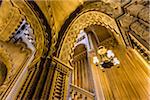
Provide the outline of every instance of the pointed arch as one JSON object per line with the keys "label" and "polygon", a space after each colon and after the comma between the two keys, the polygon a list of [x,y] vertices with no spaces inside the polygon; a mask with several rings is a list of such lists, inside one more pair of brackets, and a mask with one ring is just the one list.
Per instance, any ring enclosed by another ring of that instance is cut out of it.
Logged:
{"label": "pointed arch", "polygon": [[105,27],[112,32],[120,44],[124,44],[123,41],[122,36],[121,38],[120,33],[117,25],[114,19],[109,16],[106,14],[99,11],[88,11],[90,12],[86,12],[82,14],[75,19],[74,20],[69,26],[65,33],[66,34],[62,43],[62,45],[60,51],[59,58],[63,60],[64,62],[68,63],[68,62],[70,59],[70,55],[72,51],[71,48],[73,48],[74,45],[76,41],[76,39],[79,33],[79,31],[83,29],[92,25],[100,25]]}

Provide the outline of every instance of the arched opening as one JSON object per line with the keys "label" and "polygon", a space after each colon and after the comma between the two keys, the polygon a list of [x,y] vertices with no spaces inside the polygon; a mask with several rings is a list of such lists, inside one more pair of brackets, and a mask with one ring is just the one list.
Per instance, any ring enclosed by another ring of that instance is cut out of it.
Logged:
{"label": "arched opening", "polygon": [[85,51],[87,50],[84,44],[80,44],[77,46],[76,47],[74,51],[74,57],[78,55],[83,52],[87,52]]}
{"label": "arched opening", "polygon": [[74,52],[73,58],[72,65],[74,69],[72,75],[72,84],[79,87],[84,89],[88,91],[93,93],[94,92],[94,88],[91,74],[91,70],[89,65],[87,54],[87,49],[85,45],[84,44],[80,44],[76,46]]}
{"label": "arched opening", "polygon": [[[67,63],[69,63],[70,58],[69,57],[71,56],[69,56],[71,52],[70,52],[72,47],[73,49],[74,44],[76,41],[76,39],[81,30],[82,30],[92,25],[98,25],[106,27],[107,29],[111,31],[114,35],[114,36],[120,45],[126,46],[124,44],[124,42],[120,34],[116,23],[114,19],[104,13],[97,11],[91,11],[87,12],[83,13],[85,14],[81,14],[81,16],[77,17],[78,18],[73,21],[65,32],[66,35],[64,37],[62,43],[61,41],[61,45],[58,50],[59,54],[59,58],[63,61]],[[109,19],[109,23],[108,21]]]}
{"label": "arched opening", "polygon": [[[102,68],[110,68],[115,65],[120,63],[116,56],[115,55],[113,51],[113,50],[118,44],[118,43],[114,35],[110,30],[103,26],[97,25],[92,25],[88,27],[85,30],[88,35],[90,40],[91,40],[90,43],[91,44],[93,48],[92,48],[95,53],[94,57],[92,58],[95,59],[94,63],[97,63],[99,62]],[[99,66],[97,64],[95,65]],[[99,61],[98,59],[99,57]],[[97,62],[96,61],[97,59]]]}
{"label": "arched opening", "polygon": [[5,64],[1,61],[0,62],[0,86],[3,85],[4,82],[6,78],[7,74],[7,69]]}
{"label": "arched opening", "polygon": [[[73,50],[74,50],[74,45],[76,41],[76,39],[81,30],[85,29],[84,31],[86,32],[90,41],[90,46],[94,48],[89,52],[88,59],[92,74],[95,92],[97,99],[104,99],[102,98],[109,99],[122,99],[122,96],[124,99],[135,98],[143,98],[148,97],[149,89],[148,87],[149,85],[147,78],[149,78],[144,74],[148,75],[148,73],[149,69],[145,67],[145,65],[141,60],[141,59],[134,49],[125,47],[123,37],[121,37],[121,33],[118,31],[118,27],[116,24],[114,19],[110,17],[103,13],[95,11],[90,11],[83,14],[82,14],[70,24],[69,28],[66,30],[61,47],[59,55],[59,58],[66,63],[68,63],[71,58],[69,55],[71,55]],[[99,47],[99,46],[103,46],[109,50],[109,49],[113,51],[115,55],[120,62],[119,67],[106,68],[104,71],[101,69],[101,65],[96,66],[93,62],[93,56],[97,55],[97,51]],[[88,29],[89,27],[93,27],[92,29]],[[94,34],[94,31],[91,30],[96,30]],[[86,27],[87,29],[89,31],[86,31]],[[98,26],[93,26],[96,25]],[[143,95],[138,95],[141,94]]]}
{"label": "arched opening", "polygon": [[103,43],[106,41],[112,40],[112,42],[111,46],[112,46],[116,45],[114,44],[117,43],[117,40],[113,33],[108,29],[104,26],[98,25],[92,25],[90,26],[86,28],[85,27],[85,32],[89,35],[91,36],[91,41],[92,39],[93,44],[95,47],[96,48],[102,45],[105,45],[108,49],[110,46],[109,45],[111,44],[107,45]]}

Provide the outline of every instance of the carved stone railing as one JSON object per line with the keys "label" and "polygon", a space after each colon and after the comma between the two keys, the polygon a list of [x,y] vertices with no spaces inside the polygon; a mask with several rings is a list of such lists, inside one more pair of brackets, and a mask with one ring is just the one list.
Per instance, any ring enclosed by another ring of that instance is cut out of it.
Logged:
{"label": "carved stone railing", "polygon": [[64,63],[59,59],[55,57],[53,57],[52,60],[52,64],[55,64],[55,70],[52,84],[50,93],[49,100],[68,100],[68,96],[69,92],[68,93],[69,87],[69,85],[71,77],[71,72],[73,69],[72,67]]}
{"label": "carved stone railing", "polygon": [[72,84],[70,86],[71,90],[70,88],[70,93],[69,100],[95,100],[95,95],[92,93],[79,87]]}

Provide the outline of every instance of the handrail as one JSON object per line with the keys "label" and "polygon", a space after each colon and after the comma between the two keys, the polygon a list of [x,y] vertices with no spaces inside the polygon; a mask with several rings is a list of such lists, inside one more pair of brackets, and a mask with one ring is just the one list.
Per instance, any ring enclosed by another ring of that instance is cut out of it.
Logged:
{"label": "handrail", "polygon": [[53,61],[62,65],[68,68],[72,71],[73,69],[71,66],[66,64],[59,59],[55,57],[52,57],[52,61]]}
{"label": "handrail", "polygon": [[72,84],[70,84],[71,88],[71,90],[76,90],[76,92],[78,92],[91,98],[94,98],[96,96],[94,94],[86,90]]}

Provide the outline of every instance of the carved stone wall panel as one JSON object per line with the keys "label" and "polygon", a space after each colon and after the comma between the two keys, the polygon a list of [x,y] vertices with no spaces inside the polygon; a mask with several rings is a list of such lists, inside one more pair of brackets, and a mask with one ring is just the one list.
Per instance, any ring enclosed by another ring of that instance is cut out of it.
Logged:
{"label": "carved stone wall panel", "polygon": [[35,64],[40,58],[43,54],[44,44],[45,39],[44,41],[44,35],[45,33],[43,29],[42,28],[43,26],[39,23],[38,19],[39,20],[31,9],[27,4],[25,1],[21,1],[20,3],[20,1],[16,1],[14,0],[13,2],[18,8],[18,10],[19,8],[21,12],[25,14],[23,15],[25,15],[27,20],[33,29],[35,37],[36,37],[36,44],[37,42],[36,47],[36,51],[37,49],[35,56],[35,58],[31,66]]}
{"label": "carved stone wall panel", "polygon": [[137,17],[139,12],[144,8],[144,6],[139,4],[133,4],[127,8],[128,13],[129,13],[134,16]]}
{"label": "carved stone wall panel", "polygon": [[20,14],[19,10],[10,3],[10,1],[3,1],[2,6],[1,4],[0,14],[1,18],[0,19],[0,40],[3,41],[8,41],[9,39],[9,37],[11,37],[13,32],[14,32],[17,27],[17,25],[19,25],[22,20],[23,16],[24,15]]}
{"label": "carved stone wall panel", "polygon": [[146,7],[140,11],[138,15],[138,17],[145,21],[146,22],[150,24],[150,20],[149,15],[150,17],[149,13],[149,9],[150,8]]}
{"label": "carved stone wall panel", "polygon": [[[4,63],[6,65],[7,69],[8,70],[6,79],[4,83],[0,88],[0,92],[5,93],[6,91],[4,90],[8,89],[8,88],[11,84],[11,83],[14,79],[19,70],[23,67],[23,64],[27,61],[28,53],[24,51],[23,53],[20,48],[15,46],[14,44],[4,42],[0,41],[0,58]],[[0,97],[1,99],[1,94]]]}
{"label": "carved stone wall panel", "polygon": [[126,29],[129,29],[129,25],[137,19],[135,18],[129,14],[124,14],[126,15],[122,16],[120,20],[119,19],[121,26],[122,27]]}
{"label": "carved stone wall panel", "polygon": [[12,60],[10,56],[6,50],[2,48],[0,48],[0,60],[2,60],[6,66],[8,71],[7,77],[5,82],[4,85],[6,82],[6,85],[9,80],[11,73],[10,71],[13,65],[12,64]]}
{"label": "carved stone wall panel", "polygon": [[115,0],[111,1],[108,1],[108,2],[104,0],[103,1],[97,2],[92,3],[86,6],[84,10],[87,11],[88,11],[88,9],[101,11],[101,12],[105,13],[110,16],[112,17],[116,17],[117,16],[121,13],[122,13],[120,1],[113,1]]}
{"label": "carved stone wall panel", "polygon": [[55,58],[54,58],[52,62],[53,65],[54,63],[55,67],[54,76],[52,81],[52,85],[51,87],[49,99],[51,100],[52,99],[67,100],[68,90],[69,83],[70,79],[71,72],[69,72],[73,69],[70,70],[71,67],[68,66],[67,68],[66,63],[65,65],[63,61],[62,63],[62,61]]}
{"label": "carved stone wall panel", "polygon": [[130,25],[132,31],[136,33],[138,35],[148,43],[149,43],[149,41],[150,35],[149,37],[150,32],[146,29],[146,26],[142,24],[137,21],[135,22],[134,23]]}
{"label": "carved stone wall panel", "polygon": [[[120,28],[125,41],[127,45],[132,47],[131,43],[131,39],[130,39],[128,34],[129,32],[130,31],[137,34],[134,35],[136,35],[140,38],[141,38],[139,42],[140,42],[144,43],[145,40],[148,44],[149,42],[149,38],[150,36],[148,36],[149,32],[149,25],[150,21],[149,16],[149,1],[137,0],[132,0],[132,1],[127,4],[128,5],[123,6],[124,12],[117,20],[119,20]],[[143,44],[145,45],[147,44]]]}
{"label": "carved stone wall panel", "polygon": [[128,13],[136,17],[138,17],[148,23],[150,23],[149,14],[149,8],[145,6],[140,3],[134,3],[132,4],[128,7],[126,8]]}

